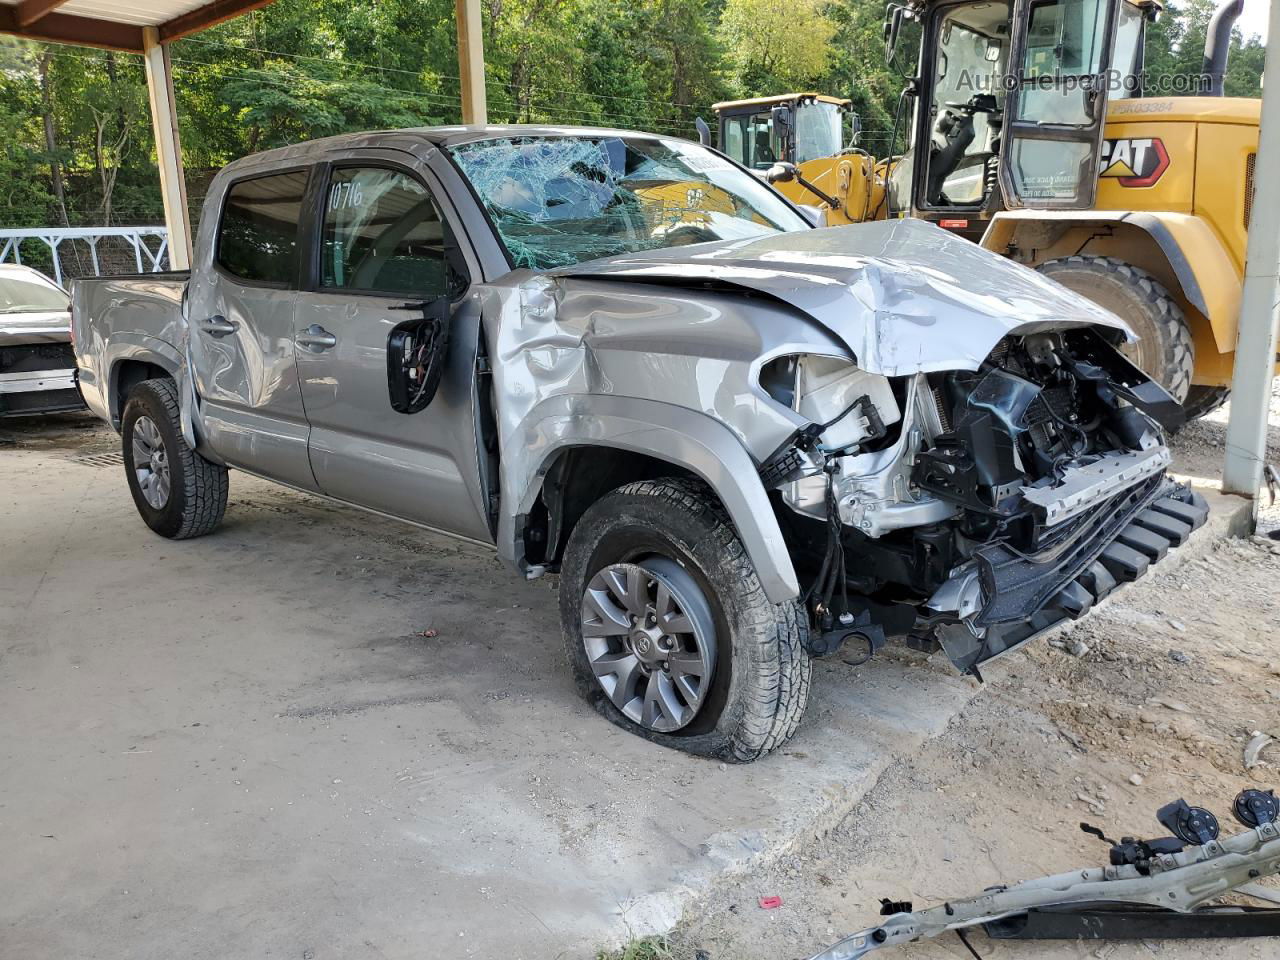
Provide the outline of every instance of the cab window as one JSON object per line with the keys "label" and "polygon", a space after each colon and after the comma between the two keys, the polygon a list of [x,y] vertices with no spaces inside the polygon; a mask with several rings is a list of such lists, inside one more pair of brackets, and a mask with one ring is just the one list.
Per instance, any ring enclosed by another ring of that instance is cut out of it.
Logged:
{"label": "cab window", "polygon": [[1141,95],[1141,77],[1143,70],[1143,48],[1146,16],[1143,10],[1131,3],[1125,2],[1120,4],[1113,48],[1112,69],[1118,72],[1121,82],[1118,89],[1109,90],[1109,99],[1125,99]]}
{"label": "cab window", "polygon": [[944,7],[936,24],[937,38],[928,119],[924,206],[935,208],[953,206],[977,207],[985,201],[996,160],[1005,97],[1001,79],[1008,63],[1008,4],[984,1]]}
{"label": "cab window", "polygon": [[329,181],[322,229],[320,287],[425,297],[456,296],[465,288],[467,282],[459,267],[453,238],[429,190],[407,172],[377,167],[335,168]]}
{"label": "cab window", "polygon": [[308,176],[305,170],[248,179],[232,184],[227,193],[218,230],[215,261],[228,273],[247,281],[272,285],[290,285],[296,281],[298,264],[298,228]]}
{"label": "cab window", "polygon": [[774,134],[771,111],[765,110],[758,113],[739,115],[725,118],[723,152],[734,160],[751,169],[766,170],[782,158],[782,148]]}

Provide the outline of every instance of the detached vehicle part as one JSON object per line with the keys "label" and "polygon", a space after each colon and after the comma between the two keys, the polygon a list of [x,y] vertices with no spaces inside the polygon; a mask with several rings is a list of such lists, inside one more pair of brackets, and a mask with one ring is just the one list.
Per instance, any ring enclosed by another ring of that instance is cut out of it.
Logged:
{"label": "detached vehicle part", "polygon": [[[1112,845],[1108,866],[1090,867],[989,889],[975,896],[916,911],[910,903],[883,901],[883,922],[847,937],[811,958],[815,960],[857,960],[879,949],[930,938],[979,926],[994,939],[1137,939],[1280,936],[1280,909],[1210,904],[1232,893],[1274,903],[1280,902],[1280,889],[1256,883],[1259,879],[1280,874],[1280,809],[1273,792],[1247,789],[1236,798],[1232,811],[1246,830],[1221,840],[1217,820],[1207,811],[1179,800],[1160,809],[1156,818],[1175,835],[1143,841],[1127,837]],[[1106,839],[1098,829],[1081,823],[1085,832]]]}
{"label": "detached vehicle part", "polygon": [[1168,478],[1163,431],[1179,414],[1169,395],[1118,352],[1131,336],[1124,322],[1043,276],[916,220],[822,229],[746,169],[698,144],[648,134],[555,127],[447,128],[348,135],[279,149],[231,163],[211,183],[191,274],[78,281],[74,292],[78,374],[90,408],[123,431],[126,476],[142,519],[156,534],[177,539],[212,532],[226,507],[230,468],[492,546],[523,577],[557,574],[567,659],[583,696],[607,719],[658,743],[727,760],[753,760],[795,733],[807,701],[813,655],[869,656],[890,641],[943,650],[968,673],[1142,575],[1205,519],[1204,503]]}

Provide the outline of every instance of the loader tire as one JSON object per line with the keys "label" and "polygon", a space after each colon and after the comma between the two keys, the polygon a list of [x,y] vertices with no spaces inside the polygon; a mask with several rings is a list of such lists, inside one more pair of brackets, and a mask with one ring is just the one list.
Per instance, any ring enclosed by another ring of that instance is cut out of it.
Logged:
{"label": "loader tire", "polygon": [[[808,699],[812,667],[805,646],[809,621],[797,599],[775,604],[767,598],[756,571],[721,504],[705,484],[684,477],[632,482],[605,495],[588,509],[574,527],[564,553],[559,594],[566,652],[580,692],[599,713],[619,726],[661,745],[730,762],[749,762],[782,745],[796,732]],[[677,689],[696,692],[696,706],[685,716],[694,698],[667,699],[650,708],[652,683],[654,699],[682,677],[695,649],[708,650],[697,686]],[[653,644],[671,652],[669,661],[654,658],[642,627],[648,623]],[[685,618],[667,617],[659,611],[676,595]],[[657,625],[674,624],[669,633]]]}
{"label": "loader tire", "polygon": [[1183,404],[1183,409],[1187,420],[1198,419],[1212,412],[1220,407],[1228,400],[1230,393],[1230,387],[1192,385]]}
{"label": "loader tire", "polygon": [[131,389],[122,416],[121,432],[126,478],[137,509],[144,522],[156,533],[170,539],[185,539],[205,535],[215,529],[223,518],[228,498],[228,468],[207,460],[188,445],[182,434],[177,384],[167,377],[141,381]]}
{"label": "loader tire", "polygon": [[1140,339],[1121,348],[1126,356],[1182,403],[1188,399],[1194,362],[1194,348],[1191,334],[1184,312],[1165,287],[1152,275],[1117,258],[1097,256],[1078,255],[1049,261],[1039,266],[1039,270],[1070,289],[1116,314],[1127,322]]}

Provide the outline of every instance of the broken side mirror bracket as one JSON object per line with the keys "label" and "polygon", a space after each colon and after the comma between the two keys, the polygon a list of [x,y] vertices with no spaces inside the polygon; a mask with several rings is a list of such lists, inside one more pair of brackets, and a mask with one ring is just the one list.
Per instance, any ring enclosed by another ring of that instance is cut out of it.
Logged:
{"label": "broken side mirror bracket", "polygon": [[387,357],[388,388],[390,404],[398,413],[411,414],[419,412],[429,405],[437,392],[442,377],[449,339],[450,301],[446,296],[428,301],[407,303],[391,309],[420,312],[421,316],[395,325],[388,336]]}

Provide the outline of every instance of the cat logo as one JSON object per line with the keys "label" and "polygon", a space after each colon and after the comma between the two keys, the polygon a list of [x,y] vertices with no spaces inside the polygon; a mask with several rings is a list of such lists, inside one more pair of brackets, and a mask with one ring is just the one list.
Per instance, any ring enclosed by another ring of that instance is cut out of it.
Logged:
{"label": "cat logo", "polygon": [[1117,178],[1122,187],[1149,187],[1155,184],[1170,165],[1168,153],[1161,140],[1157,138],[1126,139],[1104,140],[1102,145],[1100,178]]}

